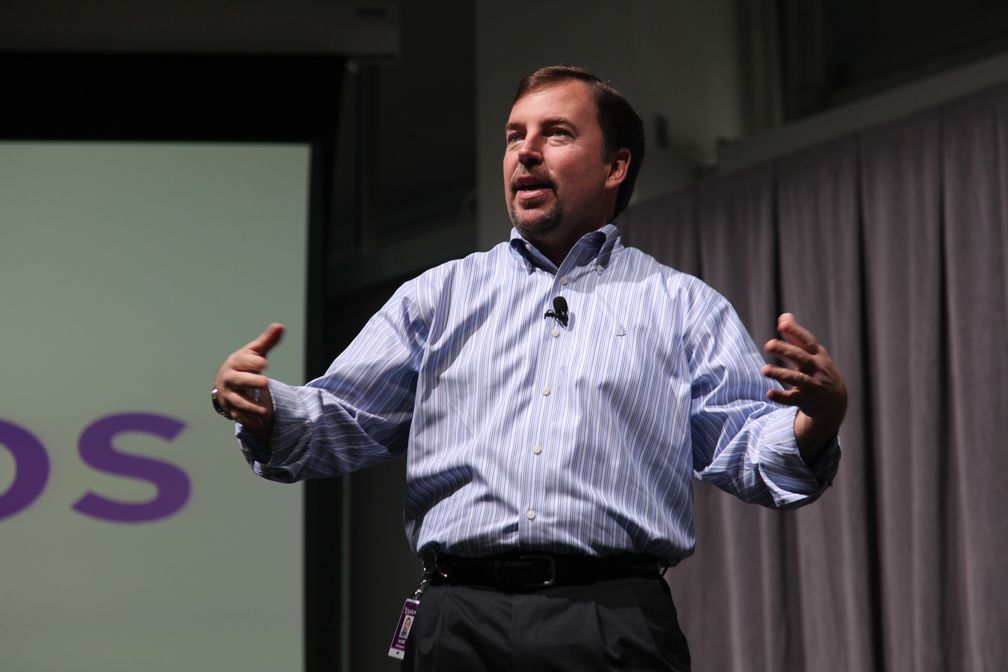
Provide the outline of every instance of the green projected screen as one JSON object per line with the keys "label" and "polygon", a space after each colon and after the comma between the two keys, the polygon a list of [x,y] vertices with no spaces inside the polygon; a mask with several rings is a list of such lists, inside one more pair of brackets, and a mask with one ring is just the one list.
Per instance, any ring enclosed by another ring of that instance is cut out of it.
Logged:
{"label": "green projected screen", "polygon": [[0,143],[0,550],[0,668],[22,672],[270,671],[302,668],[302,488],[272,484],[252,475],[234,441],[233,426],[212,412],[208,393],[217,367],[227,354],[254,338],[272,321],[285,322],[289,331],[270,359],[269,374],[289,382],[303,381],[309,148],[305,145],[30,143]]}

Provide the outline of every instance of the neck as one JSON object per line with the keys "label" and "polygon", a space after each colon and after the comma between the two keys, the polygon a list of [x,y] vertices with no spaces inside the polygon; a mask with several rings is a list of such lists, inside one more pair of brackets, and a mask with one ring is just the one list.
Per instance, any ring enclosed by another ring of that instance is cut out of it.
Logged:
{"label": "neck", "polygon": [[601,228],[607,223],[602,223],[596,226],[568,233],[566,236],[560,235],[558,231],[550,232],[554,235],[538,235],[519,230],[525,239],[534,244],[538,250],[559,268],[577,242],[586,234]]}
{"label": "neck", "polygon": [[551,243],[544,241],[532,241],[543,254],[559,268],[570,252],[576,242],[576,239],[558,243]]}

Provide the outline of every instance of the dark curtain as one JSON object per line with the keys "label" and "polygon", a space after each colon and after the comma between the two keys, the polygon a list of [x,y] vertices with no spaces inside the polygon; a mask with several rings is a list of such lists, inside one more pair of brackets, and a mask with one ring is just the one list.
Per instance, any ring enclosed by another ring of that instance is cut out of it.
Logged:
{"label": "dark curtain", "polygon": [[1008,391],[1008,85],[730,175],[711,177],[690,188],[634,206],[620,220],[625,239],[673,267],[698,275],[731,300],[759,346],[773,335],[776,315],[790,310],[826,344],[847,379],[851,404],[841,434],[843,457],[835,485],[817,503],[797,511],[779,512],[746,505],[702,484],[695,488],[697,553],[667,573],[698,671],[1008,670],[1008,512],[1002,510],[1008,494]]}

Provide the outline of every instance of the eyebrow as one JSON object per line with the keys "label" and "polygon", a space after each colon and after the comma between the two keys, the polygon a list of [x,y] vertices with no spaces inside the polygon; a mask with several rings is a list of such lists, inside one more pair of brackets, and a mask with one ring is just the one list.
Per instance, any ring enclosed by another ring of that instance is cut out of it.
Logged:
{"label": "eyebrow", "polygon": [[574,123],[570,119],[563,117],[549,117],[551,118],[544,119],[542,123],[543,126],[548,126],[563,125],[574,126]]}
{"label": "eyebrow", "polygon": [[[570,119],[563,117],[549,117],[541,121],[541,126],[546,127],[564,125],[570,126],[576,128],[575,124]],[[508,122],[505,127],[505,131],[512,130],[516,128],[524,127],[526,124],[515,122]]]}

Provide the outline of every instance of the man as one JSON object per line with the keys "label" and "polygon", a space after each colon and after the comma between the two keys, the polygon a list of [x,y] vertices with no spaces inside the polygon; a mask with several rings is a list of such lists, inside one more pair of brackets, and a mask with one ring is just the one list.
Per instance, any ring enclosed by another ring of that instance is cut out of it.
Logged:
{"label": "man", "polygon": [[260,374],[283,329],[275,324],[224,362],[215,379],[214,405],[239,422],[239,442],[257,474],[280,481],[335,475],[407,450],[406,532],[411,545],[424,558],[426,583],[403,665],[408,669],[464,670],[563,669],[689,670],[689,652],[658,566],[675,564],[693,550],[691,479],[696,476],[749,501],[787,508],[812,501],[830,484],[839,456],[835,438],[846,407],[845,384],[825,349],[787,313],[778,320],[782,338],[769,341],[765,350],[796,368],[765,365],[728,302],[702,283],[621,244],[613,219],[628,203],[645,148],[641,120],[620,94],[585,70],[556,66],[533,72],[519,87],[505,130],[504,195],[514,228],[510,242],[430,270],[400,288],[323,377],[301,388],[284,385]]}

